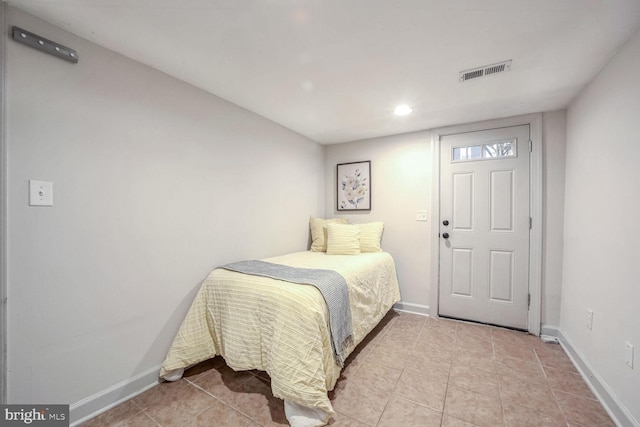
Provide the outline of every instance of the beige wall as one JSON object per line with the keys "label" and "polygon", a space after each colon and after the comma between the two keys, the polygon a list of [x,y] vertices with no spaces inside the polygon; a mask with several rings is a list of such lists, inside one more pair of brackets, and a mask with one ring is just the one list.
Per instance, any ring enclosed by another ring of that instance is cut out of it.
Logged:
{"label": "beige wall", "polygon": [[[77,66],[7,39],[7,65],[8,245],[8,398],[10,403],[77,403],[122,382],[137,378],[136,388],[157,377],[158,368],[200,283],[213,267],[229,261],[270,256],[307,249],[309,215],[323,215],[323,147],[241,108],[9,7],[7,11],[7,26],[16,25],[77,50],[81,59]],[[28,207],[28,181],[32,179],[54,182],[54,207]],[[124,398],[118,388],[104,399]]]}

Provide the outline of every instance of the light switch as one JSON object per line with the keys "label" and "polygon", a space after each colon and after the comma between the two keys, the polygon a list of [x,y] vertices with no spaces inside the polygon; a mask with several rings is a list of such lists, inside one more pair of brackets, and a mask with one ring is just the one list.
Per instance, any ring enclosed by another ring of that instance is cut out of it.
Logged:
{"label": "light switch", "polygon": [[418,210],[416,213],[416,221],[427,221],[427,211],[425,210]]}
{"label": "light switch", "polygon": [[51,182],[29,180],[29,202],[30,206],[53,206],[53,183]]}

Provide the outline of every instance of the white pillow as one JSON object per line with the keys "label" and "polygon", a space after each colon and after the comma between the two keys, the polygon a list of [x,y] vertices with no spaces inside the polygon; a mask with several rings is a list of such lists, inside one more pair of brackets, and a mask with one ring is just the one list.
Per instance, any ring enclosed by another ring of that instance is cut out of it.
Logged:
{"label": "white pillow", "polygon": [[360,224],[356,224],[360,230],[360,251],[364,253],[371,252],[382,252],[381,244],[381,240],[384,227],[384,222],[371,222],[373,223]]}
{"label": "white pillow", "polygon": [[340,218],[324,219],[312,217],[310,219],[310,228],[312,241],[311,244],[310,251],[315,252],[326,252],[327,248],[326,238],[327,234],[327,223],[336,223],[347,224],[347,218]]}
{"label": "white pillow", "polygon": [[327,226],[327,254],[332,255],[355,255],[360,254],[360,243],[359,239],[360,235],[360,230],[358,226],[346,224],[328,223]]}

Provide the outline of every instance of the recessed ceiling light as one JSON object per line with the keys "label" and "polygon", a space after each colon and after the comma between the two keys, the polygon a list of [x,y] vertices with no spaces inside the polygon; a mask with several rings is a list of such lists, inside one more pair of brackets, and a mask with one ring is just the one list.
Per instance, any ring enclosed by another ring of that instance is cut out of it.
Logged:
{"label": "recessed ceiling light", "polygon": [[400,105],[396,107],[394,111],[394,114],[398,116],[404,116],[409,114],[413,111],[412,108],[407,105]]}

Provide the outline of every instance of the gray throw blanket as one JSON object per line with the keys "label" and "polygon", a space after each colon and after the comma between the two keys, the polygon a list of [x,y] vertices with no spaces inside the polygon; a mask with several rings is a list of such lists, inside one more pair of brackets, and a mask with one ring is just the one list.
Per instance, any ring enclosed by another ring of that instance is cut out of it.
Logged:
{"label": "gray throw blanket", "polygon": [[343,354],[345,350],[353,341],[351,315],[348,290],[345,279],[338,273],[332,270],[318,269],[298,268],[256,260],[247,260],[224,265],[219,268],[257,276],[262,276],[294,283],[311,285],[316,287],[321,292],[327,305],[330,317],[330,332],[334,361],[341,367],[345,366]]}

